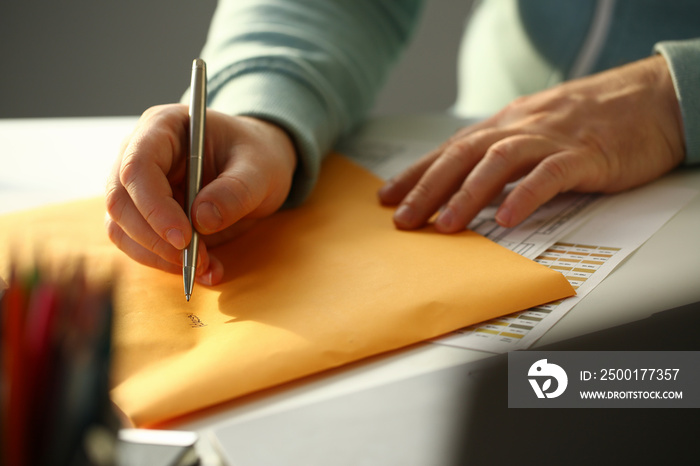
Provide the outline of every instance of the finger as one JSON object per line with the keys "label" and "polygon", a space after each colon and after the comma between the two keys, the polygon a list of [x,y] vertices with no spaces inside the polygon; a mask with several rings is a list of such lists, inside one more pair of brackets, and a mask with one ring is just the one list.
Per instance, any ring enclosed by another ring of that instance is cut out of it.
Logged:
{"label": "finger", "polygon": [[446,143],[421,158],[398,175],[387,181],[378,192],[378,196],[380,201],[383,205],[392,206],[399,204],[417,183],[426,171],[440,155],[445,150]]}
{"label": "finger", "polygon": [[172,273],[181,273],[182,270],[181,265],[171,262],[139,244],[131,238],[124,231],[115,221],[108,216],[105,217],[105,225],[109,239],[121,250],[138,263]]}
{"label": "finger", "polygon": [[205,268],[198,268],[196,277],[195,278],[197,282],[206,286],[212,286],[221,282],[224,274],[224,267],[222,262],[213,254],[207,252],[208,262],[208,266]]}
{"label": "finger", "polygon": [[[181,206],[174,198],[168,175],[177,168],[176,163],[181,163],[184,152],[185,123],[187,119],[186,107],[172,106],[166,109],[145,114],[143,121],[135,131],[134,135],[124,151],[117,173],[119,181],[130,197],[135,207],[150,227],[160,238],[171,243],[175,248],[182,249],[191,238],[191,229],[186,215]],[[146,247],[150,238],[131,236]]]}
{"label": "finger", "polygon": [[[142,246],[160,256],[167,261],[174,264],[179,264],[180,250],[186,246],[184,235],[179,230],[173,229],[168,231],[164,234],[168,240],[164,240],[154,231],[137,210],[128,194],[121,184],[117,176],[119,160],[107,184],[105,198],[107,213],[111,220],[119,226],[119,230]],[[112,241],[120,248],[121,241],[119,235]]]}
{"label": "finger", "polygon": [[[227,163],[222,173],[204,187],[197,196],[192,207],[194,214],[195,227],[199,232],[209,235],[220,232],[229,228],[244,217],[258,217],[271,214],[279,205],[269,201],[270,186],[268,177],[250,155],[248,148],[240,148],[241,152],[233,156]],[[280,204],[282,199],[277,200]]]}
{"label": "finger", "polygon": [[405,197],[399,206],[394,216],[394,222],[399,229],[411,229],[420,227],[444,204],[459,187],[468,174],[476,165],[492,144],[509,135],[509,131],[489,129],[477,132],[453,141],[447,145]]}
{"label": "finger", "polygon": [[501,140],[489,147],[486,154],[464,181],[462,185],[452,197],[442,210],[436,221],[435,225],[437,230],[444,233],[452,233],[464,229],[474,217],[496,197],[501,193],[506,184],[519,178],[536,166],[541,160],[560,149],[556,143],[546,138],[530,135],[514,135]]}
{"label": "finger", "polygon": [[570,191],[583,180],[587,179],[588,173],[584,164],[576,163],[577,158],[575,154],[567,151],[551,155],[540,162],[528,175],[524,177],[502,203],[496,214],[496,222],[505,227],[510,227],[518,225],[530,215],[539,207],[560,193]]}
{"label": "finger", "polygon": [[[110,239],[124,252],[131,258],[140,264],[158,269],[169,273],[178,274],[182,274],[182,253],[180,252],[180,260],[176,263],[171,262],[139,244],[128,236],[117,223],[107,216],[105,220],[107,232]],[[197,274],[196,279],[198,283],[209,286],[218,284],[222,280],[224,273],[224,267],[221,261],[216,257],[208,252],[205,242],[200,242],[197,266]]]}
{"label": "finger", "polygon": [[[196,270],[196,282],[206,285],[214,285],[220,282],[224,273],[224,267],[222,262],[216,257],[209,252],[205,241],[200,236],[199,251]],[[180,269],[180,273],[182,273],[182,269]]]}
{"label": "finger", "polygon": [[458,131],[446,141],[437,148],[423,156],[416,162],[399,174],[387,181],[383,187],[379,190],[378,195],[380,202],[385,205],[391,206],[399,204],[417,183],[433,163],[449,146],[457,141],[481,130],[486,129],[493,125],[492,119],[487,119],[463,128]]}

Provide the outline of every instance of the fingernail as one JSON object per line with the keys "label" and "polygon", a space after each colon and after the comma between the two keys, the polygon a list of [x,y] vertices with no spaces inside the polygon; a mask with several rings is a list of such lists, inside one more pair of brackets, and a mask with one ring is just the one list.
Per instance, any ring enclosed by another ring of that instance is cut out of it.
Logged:
{"label": "fingernail", "polygon": [[185,249],[186,245],[183,233],[178,229],[173,228],[166,231],[166,238],[169,243],[174,247],[179,250]]}
{"label": "fingernail", "polygon": [[210,255],[209,258],[210,258],[209,269],[200,275],[197,276],[197,281],[202,284],[208,286],[215,285],[221,281],[223,274],[223,264],[215,257]]}
{"label": "fingernail", "polygon": [[389,180],[379,189],[378,194],[381,198],[382,197],[388,194],[394,188],[394,184],[396,184],[391,180]]}
{"label": "fingernail", "polygon": [[450,230],[452,228],[455,218],[454,212],[452,208],[446,207],[440,214],[435,222],[439,225],[438,226],[446,230]]}
{"label": "fingernail", "polygon": [[413,221],[415,217],[415,213],[411,207],[407,205],[401,205],[396,211],[394,215],[394,222],[403,227],[410,227],[413,225]]}
{"label": "fingernail", "polygon": [[208,202],[204,202],[197,207],[196,217],[199,227],[205,232],[214,232],[219,230],[223,222],[223,219],[219,210],[214,204]]}
{"label": "fingernail", "polygon": [[207,286],[212,286],[216,284],[214,276],[214,271],[210,269],[211,270],[209,270],[203,274],[199,275],[196,277],[196,281],[201,284]]}
{"label": "fingernail", "polygon": [[213,272],[210,270],[200,278],[205,285],[210,286],[213,284],[212,281],[212,276]]}
{"label": "fingernail", "polygon": [[494,218],[499,225],[505,227],[511,227],[512,215],[510,209],[502,206],[497,211]]}

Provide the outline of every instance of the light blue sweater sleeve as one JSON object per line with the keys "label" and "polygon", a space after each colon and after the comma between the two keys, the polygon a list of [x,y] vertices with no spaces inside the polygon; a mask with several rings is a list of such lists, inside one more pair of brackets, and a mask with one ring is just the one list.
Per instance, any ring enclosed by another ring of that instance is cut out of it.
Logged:
{"label": "light blue sweater sleeve", "polygon": [[331,149],[337,137],[350,130],[368,111],[389,70],[407,43],[418,19],[421,0],[221,0],[216,8],[202,56],[207,61],[208,75],[209,107],[228,114],[255,116],[275,123],[285,128],[295,141],[299,162],[287,205],[299,204],[308,194],[316,181],[322,156]]}
{"label": "light blue sweater sleeve", "polygon": [[655,50],[660,53],[666,58],[673,80],[676,92],[680,105],[684,129],[686,151],[685,164],[700,164],[700,38],[688,40],[661,42],[655,45]]}

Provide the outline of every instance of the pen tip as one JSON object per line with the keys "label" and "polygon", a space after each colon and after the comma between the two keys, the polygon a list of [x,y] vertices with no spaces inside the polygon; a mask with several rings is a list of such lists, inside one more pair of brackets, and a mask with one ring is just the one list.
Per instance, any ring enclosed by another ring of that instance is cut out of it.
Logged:
{"label": "pen tip", "polygon": [[189,294],[186,294],[185,296],[188,303],[190,299],[190,297],[192,295]]}

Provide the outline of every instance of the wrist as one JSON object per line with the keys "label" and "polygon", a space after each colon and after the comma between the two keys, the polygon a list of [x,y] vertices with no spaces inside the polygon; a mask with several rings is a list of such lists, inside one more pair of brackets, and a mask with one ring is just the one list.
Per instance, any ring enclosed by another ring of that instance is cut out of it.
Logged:
{"label": "wrist", "polygon": [[656,101],[659,114],[665,116],[658,121],[660,121],[671,149],[680,162],[685,154],[684,133],[684,129],[682,113],[679,98],[672,74],[666,59],[663,55],[658,54],[645,60],[649,70],[650,80],[650,84],[656,92]]}
{"label": "wrist", "polygon": [[295,172],[298,162],[298,155],[294,140],[289,132],[283,127],[271,121],[258,117],[241,115],[236,117],[246,123],[254,127],[263,134],[265,138],[273,144],[279,149],[277,152],[280,158],[280,163],[291,173]]}

